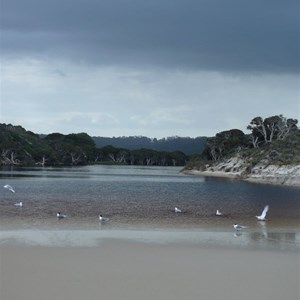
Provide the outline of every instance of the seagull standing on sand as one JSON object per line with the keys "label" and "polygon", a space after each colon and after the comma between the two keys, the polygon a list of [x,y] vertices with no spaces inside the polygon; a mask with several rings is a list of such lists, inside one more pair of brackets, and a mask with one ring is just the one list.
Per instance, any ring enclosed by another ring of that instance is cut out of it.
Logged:
{"label": "seagull standing on sand", "polygon": [[257,220],[260,221],[266,221],[266,215],[269,209],[269,207],[270,206],[266,205],[263,210],[260,216],[256,216]]}
{"label": "seagull standing on sand", "polygon": [[109,221],[109,218],[104,217],[101,215],[99,215],[99,221],[104,222],[105,222]]}
{"label": "seagull standing on sand", "polygon": [[216,216],[222,216],[223,215],[218,209],[216,212]]}
{"label": "seagull standing on sand", "polygon": [[4,188],[8,189],[9,190],[13,193],[15,193],[15,191],[10,185],[6,184],[5,186],[4,184]]}
{"label": "seagull standing on sand", "polygon": [[66,218],[67,216],[65,214],[61,214],[61,212],[57,212],[57,214],[56,214],[58,219]]}
{"label": "seagull standing on sand", "polygon": [[182,211],[182,210],[176,207],[175,208],[175,213],[181,213]]}
{"label": "seagull standing on sand", "polygon": [[23,205],[23,203],[21,202],[17,202],[19,203],[15,203],[14,206],[18,207],[22,207]]}
{"label": "seagull standing on sand", "polygon": [[233,226],[235,230],[241,230],[246,228],[247,227],[239,224],[234,224]]}

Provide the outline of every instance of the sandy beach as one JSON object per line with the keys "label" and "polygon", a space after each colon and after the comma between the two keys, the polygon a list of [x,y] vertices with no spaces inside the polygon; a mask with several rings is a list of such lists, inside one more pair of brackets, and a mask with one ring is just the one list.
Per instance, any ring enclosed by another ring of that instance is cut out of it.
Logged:
{"label": "sandy beach", "polygon": [[1,291],[0,295],[2,300],[14,300],[18,299],[29,300],[68,299],[72,300],[93,299],[113,300],[168,299],[224,299],[232,300],[236,299],[293,300],[299,299],[300,293],[299,287],[300,271],[300,265],[299,252],[291,251],[273,251],[240,249],[221,247],[208,247],[190,244],[163,244],[141,243],[119,239],[107,239],[101,246],[93,247],[56,247],[13,245],[1,245],[0,249],[1,269]]}

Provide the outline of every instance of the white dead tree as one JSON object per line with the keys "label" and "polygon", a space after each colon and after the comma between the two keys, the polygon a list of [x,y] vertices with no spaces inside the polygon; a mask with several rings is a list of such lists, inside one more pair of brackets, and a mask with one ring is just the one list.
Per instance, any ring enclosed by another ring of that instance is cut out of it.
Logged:
{"label": "white dead tree", "polygon": [[43,156],[41,161],[36,162],[36,165],[41,165],[43,168],[45,165],[47,160],[45,156]]}
{"label": "white dead tree", "polygon": [[127,153],[124,151],[122,151],[117,154],[117,158],[116,159],[117,163],[125,163],[126,161],[126,157]]}
{"label": "white dead tree", "polygon": [[2,164],[7,165],[17,165],[21,162],[16,158],[16,156],[15,152],[6,149],[2,149],[1,156],[1,160]]}
{"label": "white dead tree", "polygon": [[112,153],[109,153],[108,156],[113,162],[118,163],[124,163],[126,162],[127,152],[125,151],[121,151],[116,154]]}
{"label": "white dead tree", "polygon": [[113,162],[116,162],[116,159],[114,154],[113,153],[109,153],[108,156]]}
{"label": "white dead tree", "polygon": [[81,154],[75,153],[76,152],[72,152],[70,153],[71,159],[72,166],[73,165],[77,165],[81,160]]}

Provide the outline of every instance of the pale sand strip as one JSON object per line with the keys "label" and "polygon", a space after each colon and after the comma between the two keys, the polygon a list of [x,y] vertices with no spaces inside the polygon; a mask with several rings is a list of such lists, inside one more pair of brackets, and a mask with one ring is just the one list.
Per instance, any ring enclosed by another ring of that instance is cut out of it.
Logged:
{"label": "pale sand strip", "polygon": [[207,248],[194,245],[168,245],[146,244],[118,240],[106,241],[101,246],[88,248],[72,247],[6,246],[0,246],[1,262],[1,285],[0,296],[1,300],[51,300],[55,299],[74,300],[119,300],[153,300],[182,299],[187,300],[212,299],[233,300],[237,299],[248,300],[258,299],[269,300],[295,300],[300,299],[299,283],[300,282],[299,253],[292,252],[262,251],[254,251],[223,248]]}
{"label": "pale sand strip", "polygon": [[240,178],[240,174],[238,173],[227,172],[219,171],[201,171],[194,169],[190,170],[184,170],[183,172],[184,174],[200,176],[218,177],[227,178]]}

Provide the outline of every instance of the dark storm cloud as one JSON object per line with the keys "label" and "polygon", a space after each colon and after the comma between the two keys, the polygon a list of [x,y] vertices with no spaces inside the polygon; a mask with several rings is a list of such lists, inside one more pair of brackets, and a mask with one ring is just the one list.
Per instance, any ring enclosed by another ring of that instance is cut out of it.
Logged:
{"label": "dark storm cloud", "polygon": [[187,69],[191,68],[207,70],[238,71],[299,72],[299,0],[251,0],[153,0],[149,1],[127,0],[69,0],[1,0],[1,55],[24,56],[39,56],[74,59],[94,64],[133,65],[154,65]]}

